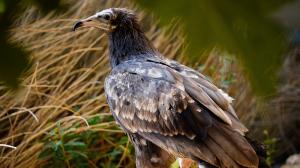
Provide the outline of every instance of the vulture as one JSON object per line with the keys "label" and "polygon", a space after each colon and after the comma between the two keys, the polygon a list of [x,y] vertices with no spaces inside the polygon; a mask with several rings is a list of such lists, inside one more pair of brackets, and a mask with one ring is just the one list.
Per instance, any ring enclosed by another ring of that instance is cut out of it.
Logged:
{"label": "vulture", "polygon": [[154,47],[141,29],[137,17],[133,11],[122,8],[110,8],[101,11],[85,19],[80,20],[75,23],[73,30],[83,27],[95,27],[107,33],[109,42],[109,56],[111,71],[105,80],[105,95],[112,114],[116,121],[129,137],[135,149],[136,165],[139,168],[167,167],[172,157],[182,158],[189,158],[206,167],[238,168],[253,168],[260,167],[260,154],[264,155],[263,146],[247,138],[245,134],[248,130],[239,120],[232,106],[233,98],[210,82],[205,76],[193,69],[172,60],[166,58]]}

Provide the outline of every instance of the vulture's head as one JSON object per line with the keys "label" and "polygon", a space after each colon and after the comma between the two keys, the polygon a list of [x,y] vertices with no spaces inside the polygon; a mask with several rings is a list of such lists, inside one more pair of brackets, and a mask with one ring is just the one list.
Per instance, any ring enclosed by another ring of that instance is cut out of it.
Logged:
{"label": "vulture's head", "polygon": [[101,11],[85,19],[80,20],[76,22],[73,28],[74,31],[79,28],[82,27],[92,27],[100,29],[108,33],[111,33],[119,29],[126,29],[130,28],[139,29],[139,28],[135,14],[130,10],[123,8],[110,8]]}
{"label": "vulture's head", "polygon": [[108,34],[109,38],[109,44],[110,60],[111,66],[115,66],[124,61],[131,59],[135,57],[141,57],[147,55],[157,55],[156,50],[140,28],[137,19],[136,15],[130,10],[122,8],[110,8],[101,11],[85,19],[80,20],[76,22],[73,28],[74,31],[81,27],[92,27],[100,29],[104,31]]}

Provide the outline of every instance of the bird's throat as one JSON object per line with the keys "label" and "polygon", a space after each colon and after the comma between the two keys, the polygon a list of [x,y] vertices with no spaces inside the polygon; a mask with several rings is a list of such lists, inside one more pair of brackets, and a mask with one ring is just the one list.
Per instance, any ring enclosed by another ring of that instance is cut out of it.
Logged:
{"label": "bird's throat", "polygon": [[131,59],[135,59],[139,57],[142,57],[146,55],[151,56],[156,54],[156,51],[143,32],[139,29],[123,27],[119,27],[121,28],[118,28],[113,32],[109,34],[109,41],[110,63],[112,67],[112,68],[123,62]]}

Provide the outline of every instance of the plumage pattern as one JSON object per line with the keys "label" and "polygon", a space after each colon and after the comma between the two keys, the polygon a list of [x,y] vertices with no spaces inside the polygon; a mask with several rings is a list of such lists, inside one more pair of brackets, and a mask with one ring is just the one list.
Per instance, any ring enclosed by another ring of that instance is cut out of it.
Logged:
{"label": "plumage pattern", "polygon": [[157,56],[150,59],[135,59],[126,61],[115,67],[107,78],[105,84],[105,89],[108,102],[115,117],[125,131],[131,134],[137,134],[150,141],[167,151],[179,157],[190,157],[197,160],[202,160],[216,166],[229,167],[226,165],[235,165],[232,167],[256,167],[258,163],[257,156],[251,146],[243,136],[243,134],[247,129],[238,121],[230,103],[231,99],[214,86],[199,73],[180,64]]}
{"label": "plumage pattern", "polygon": [[140,168],[167,167],[173,155],[182,158],[190,158],[208,165],[217,167],[232,168],[244,167],[253,168],[258,167],[259,161],[258,157],[255,151],[244,135],[248,130],[239,120],[231,104],[233,99],[214,85],[200,73],[175,61],[166,59],[155,49],[141,30],[136,17],[132,12],[125,9],[113,8],[98,13],[84,20],[77,22],[74,27],[75,29],[83,25],[101,28],[101,24],[105,24],[103,30],[107,31],[109,38],[109,48],[110,62],[112,70],[105,80],[105,91],[108,104],[113,115],[117,122],[128,135],[135,148],[136,156],[136,165]]}

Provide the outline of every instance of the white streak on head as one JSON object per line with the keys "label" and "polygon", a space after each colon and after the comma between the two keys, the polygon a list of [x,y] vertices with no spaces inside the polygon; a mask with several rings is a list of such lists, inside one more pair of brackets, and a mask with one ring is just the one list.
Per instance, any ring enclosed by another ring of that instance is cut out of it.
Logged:
{"label": "white streak on head", "polygon": [[111,8],[107,8],[109,9],[105,9],[97,13],[96,12],[96,16],[100,16],[106,14],[113,14],[113,12]]}

